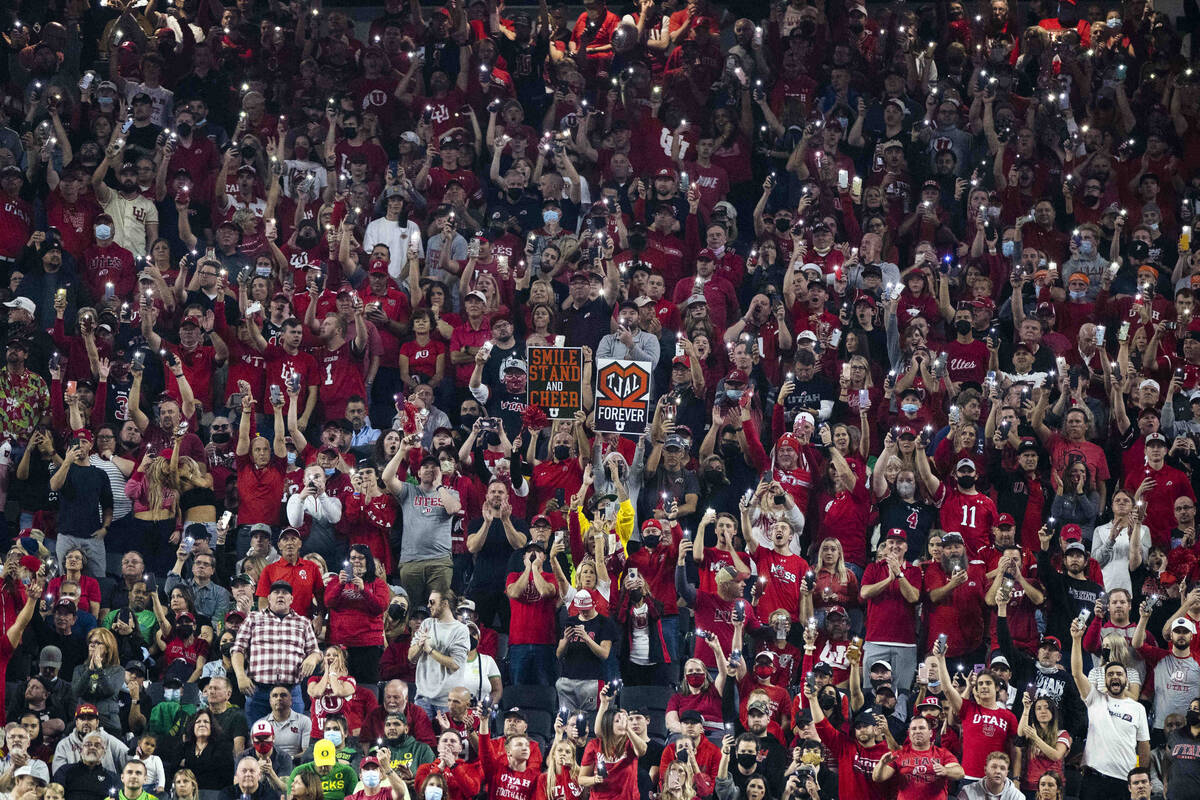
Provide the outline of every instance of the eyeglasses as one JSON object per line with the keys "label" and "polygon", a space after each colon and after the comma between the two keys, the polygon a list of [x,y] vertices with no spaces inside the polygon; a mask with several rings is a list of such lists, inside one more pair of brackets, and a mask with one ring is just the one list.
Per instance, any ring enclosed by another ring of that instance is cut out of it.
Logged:
{"label": "eyeglasses", "polygon": [[231,428],[231,424],[214,424],[210,426],[210,430],[227,430]]}

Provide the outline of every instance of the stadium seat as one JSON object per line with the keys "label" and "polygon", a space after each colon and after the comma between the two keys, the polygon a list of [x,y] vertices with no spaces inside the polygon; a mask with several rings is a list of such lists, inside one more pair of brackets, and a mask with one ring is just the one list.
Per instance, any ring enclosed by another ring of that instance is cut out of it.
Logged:
{"label": "stadium seat", "polygon": [[530,685],[512,685],[504,687],[500,707],[505,710],[515,707],[520,708],[523,712],[533,709],[546,712],[552,716],[557,713],[559,705],[556,689],[552,686]]}

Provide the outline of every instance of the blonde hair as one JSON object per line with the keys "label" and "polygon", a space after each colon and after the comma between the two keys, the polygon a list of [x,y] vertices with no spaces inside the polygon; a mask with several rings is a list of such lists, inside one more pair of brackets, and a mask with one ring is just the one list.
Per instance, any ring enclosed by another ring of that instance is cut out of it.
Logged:
{"label": "blonde hair", "polygon": [[[693,800],[696,796],[696,791],[694,787],[694,779],[695,775],[689,762],[680,761],[676,760],[667,765],[661,777],[661,784],[662,790],[659,796],[661,800]],[[683,771],[683,778],[679,790],[672,790],[668,788],[667,775],[673,771]]]}
{"label": "blonde hair", "polygon": [[118,653],[118,645],[114,634],[109,629],[97,627],[88,633],[88,639],[98,639],[104,648],[104,654],[102,660],[102,666],[106,667],[111,666],[117,663]]}
{"label": "blonde hair", "polygon": [[818,572],[821,568],[820,563],[819,549],[827,543],[831,543],[836,547],[837,553],[837,559],[833,571],[839,581],[843,583],[848,581],[847,570],[845,564],[843,548],[841,542],[837,539],[832,537],[828,537],[822,540],[818,548],[818,555],[817,559],[818,567]]}
{"label": "blonde hair", "polygon": [[146,498],[149,511],[156,512],[164,509],[168,490],[173,491],[178,491],[178,475],[172,468],[169,460],[162,457],[154,457],[147,465],[144,471],[146,491]]}

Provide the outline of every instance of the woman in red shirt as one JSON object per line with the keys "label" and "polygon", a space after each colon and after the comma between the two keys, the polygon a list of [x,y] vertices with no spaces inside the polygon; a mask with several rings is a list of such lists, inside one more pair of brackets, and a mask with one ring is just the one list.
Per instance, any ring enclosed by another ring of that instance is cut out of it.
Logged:
{"label": "woman in red shirt", "polygon": [[390,535],[397,513],[397,506],[393,496],[382,491],[376,477],[376,470],[372,467],[365,466],[351,473],[352,492],[344,496],[343,518],[338,527],[346,531],[350,545],[363,545],[385,565],[393,565],[390,543]]}
{"label": "woman in red shirt", "polygon": [[436,387],[445,376],[446,346],[443,342],[432,338],[434,321],[432,312],[427,309],[419,308],[412,313],[412,323],[414,339],[401,345],[399,355],[399,367],[405,387],[411,387],[413,375],[420,376],[424,382]]}
{"label": "woman in red shirt", "polygon": [[584,793],[579,783],[580,767],[576,760],[574,743],[563,737],[564,729],[559,724],[554,742],[551,746],[546,770],[541,774],[535,788],[533,800],[580,800]]}
{"label": "woman in red shirt", "polygon": [[[860,630],[863,613],[859,603],[859,582],[854,573],[846,568],[841,541],[834,538],[826,538],[821,542],[818,550],[812,595],[812,602],[815,611],[822,611],[829,606],[841,606],[846,609],[851,619],[853,630]],[[819,621],[824,622],[821,614]]]}
{"label": "woman in red shirt", "polygon": [[1024,767],[1020,786],[1028,794],[1034,792],[1039,788],[1042,776],[1048,774],[1057,775],[1061,781],[1063,774],[1063,760],[1071,748],[1072,738],[1069,732],[1061,728],[1058,707],[1052,698],[1040,697],[1035,700],[1027,690],[1024,707],[1030,711],[1020,722],[1017,729]]}
{"label": "woman in red shirt", "polygon": [[628,715],[624,710],[609,708],[611,696],[601,691],[595,732],[598,738],[590,740],[585,748],[578,783],[585,788],[590,788],[590,800],[635,800],[639,797],[637,773],[639,760],[647,751],[647,740],[640,737],[628,723]]}

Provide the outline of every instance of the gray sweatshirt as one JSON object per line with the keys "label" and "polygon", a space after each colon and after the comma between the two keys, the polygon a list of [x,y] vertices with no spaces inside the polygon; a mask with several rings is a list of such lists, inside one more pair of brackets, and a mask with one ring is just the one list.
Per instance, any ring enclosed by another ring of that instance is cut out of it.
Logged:
{"label": "gray sweatshirt", "polygon": [[[414,638],[424,635],[429,636],[433,649],[452,659],[461,671],[465,664],[470,645],[468,629],[465,624],[456,620],[444,622],[428,618],[423,621]],[[455,673],[445,667],[430,655],[422,652],[415,664],[415,680],[418,697],[429,700],[432,705],[446,706],[449,690],[457,686],[458,682],[450,680]]]}

